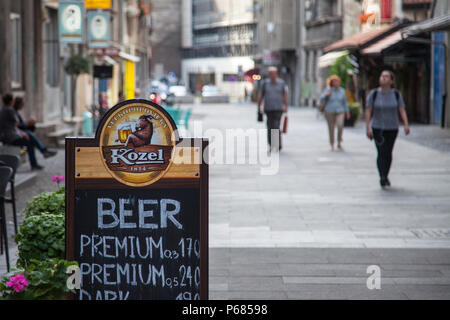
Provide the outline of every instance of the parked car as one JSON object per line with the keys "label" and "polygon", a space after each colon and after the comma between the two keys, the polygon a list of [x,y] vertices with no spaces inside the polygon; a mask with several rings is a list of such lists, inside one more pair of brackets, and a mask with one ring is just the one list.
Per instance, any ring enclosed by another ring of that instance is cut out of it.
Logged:
{"label": "parked car", "polygon": [[185,86],[178,85],[174,85],[169,87],[169,94],[173,94],[174,96],[179,97],[186,96],[187,94],[187,90]]}
{"label": "parked car", "polygon": [[228,103],[229,101],[229,96],[225,94],[222,94],[218,88],[216,86],[212,85],[204,85],[202,88],[202,100],[201,98],[202,103]]}

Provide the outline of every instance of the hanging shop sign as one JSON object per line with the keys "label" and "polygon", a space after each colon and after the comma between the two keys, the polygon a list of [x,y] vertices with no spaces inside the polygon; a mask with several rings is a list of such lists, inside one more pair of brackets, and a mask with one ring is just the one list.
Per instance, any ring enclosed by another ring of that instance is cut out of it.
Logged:
{"label": "hanging shop sign", "polygon": [[66,1],[60,0],[59,5],[58,15],[59,31],[59,38],[60,42],[65,43],[83,43],[84,39],[84,16],[85,18],[84,1]]}
{"label": "hanging shop sign", "polygon": [[109,11],[102,11],[88,11],[87,15],[87,19],[88,37],[88,46],[91,48],[108,48],[110,43],[110,15]]}

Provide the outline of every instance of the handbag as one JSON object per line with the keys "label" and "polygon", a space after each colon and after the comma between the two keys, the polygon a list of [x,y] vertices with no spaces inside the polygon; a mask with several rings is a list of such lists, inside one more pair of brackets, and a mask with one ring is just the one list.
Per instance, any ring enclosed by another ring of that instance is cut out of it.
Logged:
{"label": "handbag", "polygon": [[263,122],[263,113],[258,110],[257,113],[257,121],[259,122]]}
{"label": "handbag", "polygon": [[283,122],[282,133],[285,134],[287,133],[288,120],[288,116],[286,115],[285,114]]}
{"label": "handbag", "polygon": [[320,112],[324,112],[325,108],[329,98],[329,96],[325,96],[325,99],[322,100],[319,106],[319,110]]}

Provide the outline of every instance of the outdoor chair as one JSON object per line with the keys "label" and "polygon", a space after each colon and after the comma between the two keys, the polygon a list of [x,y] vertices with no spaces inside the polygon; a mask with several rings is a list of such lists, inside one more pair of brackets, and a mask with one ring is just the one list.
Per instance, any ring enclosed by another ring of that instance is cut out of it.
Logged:
{"label": "outdoor chair", "polygon": [[13,173],[9,181],[10,185],[10,198],[5,198],[4,201],[12,204],[13,213],[13,217],[15,230],[15,234],[19,233],[18,232],[17,214],[16,210],[15,191],[15,175],[18,168],[20,164],[20,159],[18,156],[14,155],[0,155],[0,163],[2,162],[7,166],[13,169]]}
{"label": "outdoor chair", "polygon": [[11,178],[13,174],[13,169],[7,166],[0,166],[0,252],[2,255],[4,250],[5,251],[7,270],[8,273],[10,271],[9,250],[8,244],[7,225],[6,217],[5,212],[5,205],[4,207],[6,189],[7,185]]}

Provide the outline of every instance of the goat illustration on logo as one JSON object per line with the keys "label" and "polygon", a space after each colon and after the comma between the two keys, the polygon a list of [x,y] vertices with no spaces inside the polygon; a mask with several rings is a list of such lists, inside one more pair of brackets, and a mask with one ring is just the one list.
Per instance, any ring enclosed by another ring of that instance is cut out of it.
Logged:
{"label": "goat illustration on logo", "polygon": [[125,143],[125,146],[130,147],[135,147],[135,148],[147,145],[150,145],[153,134],[153,125],[151,120],[154,119],[152,115],[146,114],[141,116],[140,116],[136,123],[134,131],[129,134]]}

